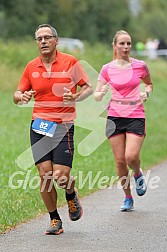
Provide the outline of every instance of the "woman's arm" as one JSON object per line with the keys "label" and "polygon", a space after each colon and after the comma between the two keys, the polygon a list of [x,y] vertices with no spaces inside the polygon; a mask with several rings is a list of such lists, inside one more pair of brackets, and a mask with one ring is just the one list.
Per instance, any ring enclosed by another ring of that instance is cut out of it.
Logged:
{"label": "woman's arm", "polygon": [[153,91],[153,84],[149,73],[145,78],[142,78],[143,83],[144,81],[145,87],[145,91],[143,92],[141,92],[141,99],[142,101],[146,101],[149,96],[150,96]]}
{"label": "woman's arm", "polygon": [[99,81],[97,82],[96,91],[94,93],[94,97],[96,101],[100,101],[102,100],[104,95],[107,93],[109,86],[110,85],[106,82]]}

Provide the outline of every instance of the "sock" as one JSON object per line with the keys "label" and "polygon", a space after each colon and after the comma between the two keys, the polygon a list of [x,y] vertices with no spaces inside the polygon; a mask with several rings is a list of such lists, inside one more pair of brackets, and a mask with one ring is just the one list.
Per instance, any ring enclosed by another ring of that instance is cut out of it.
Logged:
{"label": "sock", "polygon": [[61,220],[59,215],[57,211],[57,208],[55,211],[51,212],[49,212],[50,218],[52,221],[54,219]]}
{"label": "sock", "polygon": [[134,176],[136,178],[140,177],[142,174],[142,172],[140,170],[139,173],[135,173]]}
{"label": "sock", "polygon": [[68,201],[69,200],[73,200],[75,196],[75,191],[72,192],[74,193],[68,194],[66,191],[66,200]]}
{"label": "sock", "polygon": [[129,195],[125,196],[125,198],[127,198],[132,199],[132,195]]}

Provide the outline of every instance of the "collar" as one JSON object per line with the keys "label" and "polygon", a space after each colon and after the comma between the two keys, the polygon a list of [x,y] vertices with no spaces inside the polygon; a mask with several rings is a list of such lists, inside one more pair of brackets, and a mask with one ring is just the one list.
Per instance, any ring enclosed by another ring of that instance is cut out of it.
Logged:
{"label": "collar", "polygon": [[[38,67],[44,66],[43,65],[41,54],[39,57],[38,55],[37,62]],[[56,56],[55,62],[54,60],[52,63],[52,64],[56,62],[60,56],[60,52],[56,50],[56,54],[55,52]]]}

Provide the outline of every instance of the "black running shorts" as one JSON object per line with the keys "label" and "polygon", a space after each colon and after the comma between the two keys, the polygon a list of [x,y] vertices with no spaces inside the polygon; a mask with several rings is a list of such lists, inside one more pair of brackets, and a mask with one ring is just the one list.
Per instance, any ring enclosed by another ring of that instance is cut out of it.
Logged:
{"label": "black running shorts", "polygon": [[141,136],[145,136],[145,118],[129,118],[115,117],[109,116],[107,117],[106,128],[106,135],[108,138],[119,134],[126,133],[130,133]]}
{"label": "black running shorts", "polygon": [[63,124],[58,124],[55,132],[53,137],[50,137],[39,134],[33,131],[31,127],[30,128],[30,137],[31,145],[34,161],[36,165],[45,161],[50,160],[55,164],[66,165],[64,166],[72,167],[73,156],[74,152],[74,144],[73,140],[74,130],[74,125],[71,123],[61,123]]}

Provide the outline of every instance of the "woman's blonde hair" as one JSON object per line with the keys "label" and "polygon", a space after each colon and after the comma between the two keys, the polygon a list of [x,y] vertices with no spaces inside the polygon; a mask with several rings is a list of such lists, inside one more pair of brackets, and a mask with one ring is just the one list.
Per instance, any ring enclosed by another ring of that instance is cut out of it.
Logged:
{"label": "woman's blonde hair", "polygon": [[[117,31],[113,39],[112,44],[112,45],[116,45],[118,37],[121,35],[126,35],[130,36],[129,33],[123,30],[118,30],[120,31]],[[116,55],[117,57],[116,52],[114,49],[113,58],[114,59],[116,59]]]}

